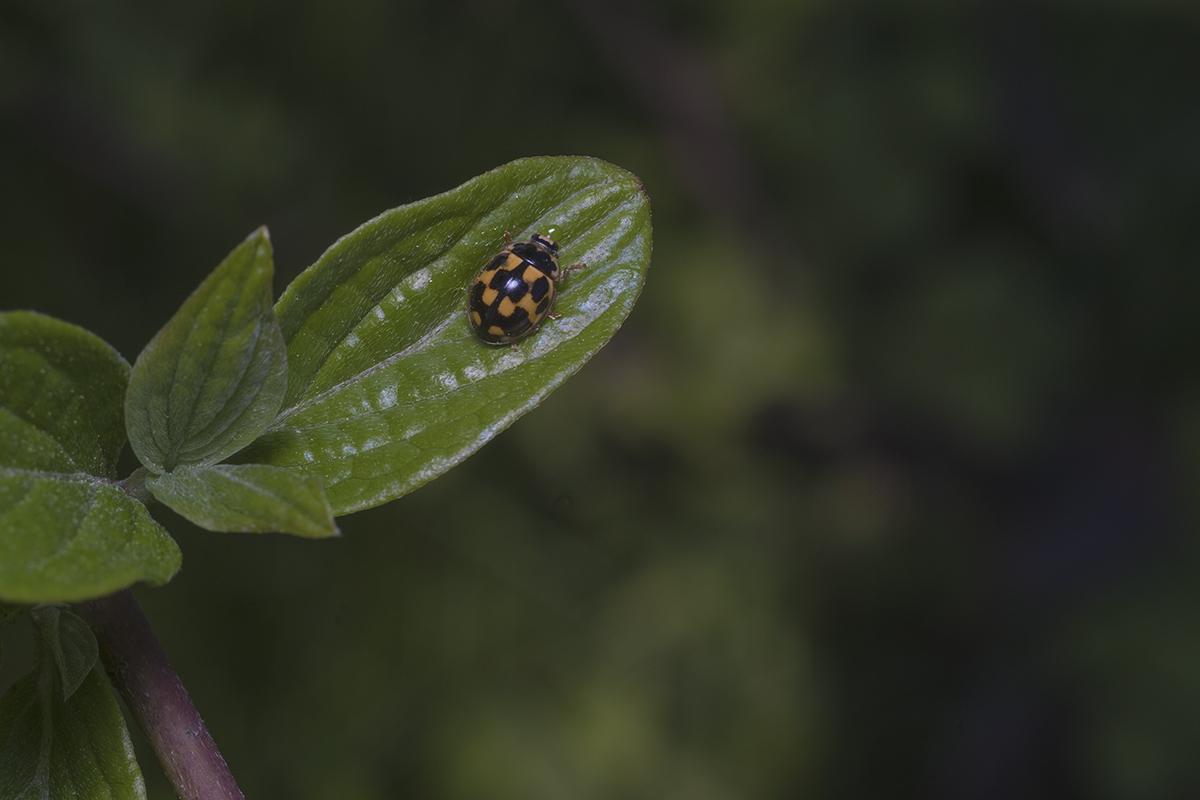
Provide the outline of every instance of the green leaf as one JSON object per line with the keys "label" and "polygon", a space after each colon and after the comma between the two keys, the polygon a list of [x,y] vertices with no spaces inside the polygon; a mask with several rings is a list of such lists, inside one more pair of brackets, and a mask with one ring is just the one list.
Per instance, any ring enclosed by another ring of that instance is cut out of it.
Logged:
{"label": "green leaf", "polygon": [[180,567],[178,546],[141,506],[111,482],[124,441],[123,405],[131,368],[111,347],[89,332],[52,318],[27,312],[0,313],[0,599],[23,603],[82,600],[110,593],[139,580],[163,584]]}
{"label": "green leaf", "polygon": [[[447,193],[384,213],[340,240],[286,290],[276,308],[288,347],[290,378],[283,412],[262,437],[236,457],[236,461],[275,464],[322,477],[330,504],[337,514],[374,506],[404,494],[455,465],[533,407],[597,352],[614,334],[628,314],[641,289],[650,257],[651,231],[648,201],[636,177],[611,165],[589,158],[533,158],[510,163]],[[555,310],[563,315],[514,347],[487,347],[472,334],[465,316],[465,289],[490,256],[503,247],[505,230],[523,236],[539,231],[558,240],[562,265],[587,262],[563,281]]]}
{"label": "green leaf", "polygon": [[147,486],[159,500],[194,523],[209,530],[236,532],[280,532],[315,538],[339,535],[319,477],[300,475],[279,466],[251,465],[222,465],[198,468],[180,467],[168,474],[147,477]]}
{"label": "green leaf", "polygon": [[116,462],[125,441],[122,404],[130,372],[129,365],[113,348],[88,331],[53,318],[31,312],[17,311],[0,313],[0,468],[67,472],[82,472],[105,478],[115,478]]}
{"label": "green leaf", "polygon": [[87,673],[77,690],[64,701],[54,666],[44,662],[39,669],[18,680],[0,699],[0,797],[11,800],[145,800],[145,784],[134,756],[133,746],[120,710],[98,668]]}
{"label": "green leaf", "polygon": [[250,442],[273,420],[280,407],[286,386],[286,349],[271,306],[272,256],[268,232],[262,227],[238,247],[213,271],[144,349],[134,367],[125,404],[126,420],[130,441],[137,457],[155,473],[170,471],[178,465],[208,465],[218,463]]}
{"label": "green leaf", "polygon": [[82,600],[107,595],[142,579],[155,586],[167,582],[180,567],[181,555],[173,539],[153,520],[144,506],[113,485],[76,476],[0,470],[0,598],[14,602],[29,603]]}
{"label": "green leaf", "polygon": [[58,668],[64,701],[69,699],[98,662],[98,643],[91,629],[84,620],[66,609],[51,605],[34,608],[30,613],[38,628],[40,636],[51,652]]}

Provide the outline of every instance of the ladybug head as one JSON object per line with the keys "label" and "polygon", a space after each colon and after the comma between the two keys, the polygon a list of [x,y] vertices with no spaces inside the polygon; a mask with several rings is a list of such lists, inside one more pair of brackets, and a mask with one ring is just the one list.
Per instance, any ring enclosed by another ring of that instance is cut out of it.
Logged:
{"label": "ladybug head", "polygon": [[557,255],[560,246],[553,240],[538,233],[534,233],[530,239],[532,243],[546,250],[553,255]]}

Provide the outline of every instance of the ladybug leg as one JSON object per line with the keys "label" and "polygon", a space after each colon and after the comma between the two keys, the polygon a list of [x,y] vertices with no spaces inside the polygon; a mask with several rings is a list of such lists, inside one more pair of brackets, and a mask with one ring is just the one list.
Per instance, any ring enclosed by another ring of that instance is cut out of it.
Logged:
{"label": "ladybug leg", "polygon": [[514,240],[513,239],[508,230],[505,230],[503,234],[506,244],[512,244]]}
{"label": "ladybug leg", "polygon": [[[568,273],[575,270],[586,269],[587,267],[586,263],[581,262],[565,267],[560,270],[560,280],[564,279]],[[564,315],[560,312],[555,312],[552,308],[545,316],[551,319],[557,320]]]}

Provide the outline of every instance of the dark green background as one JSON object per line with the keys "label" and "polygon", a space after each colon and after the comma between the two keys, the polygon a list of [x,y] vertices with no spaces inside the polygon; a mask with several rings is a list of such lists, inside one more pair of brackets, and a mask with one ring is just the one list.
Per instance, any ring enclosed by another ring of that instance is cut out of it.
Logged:
{"label": "dark green background", "polygon": [[[1057,0],[1050,2],[551,0],[108,2],[8,0],[0,7],[0,308],[33,308],[88,327],[132,358],[211,268],[260,223],[271,226],[281,287],[339,236],[383,210],[445,189],[526,154],[590,154],[642,176],[655,211],[655,258],[642,299],[613,343],[538,409],[450,474],[388,506],[344,518],[340,541],[208,534],[162,512],[184,549],[184,570],[167,588],[137,594],[248,797],[311,800],[566,798],[1177,798],[1200,795],[1200,562],[1195,533],[1200,462],[1200,235],[1200,10],[1185,0]],[[6,637],[5,687],[29,661],[21,627]],[[153,798],[167,796],[157,765],[143,758]]]}

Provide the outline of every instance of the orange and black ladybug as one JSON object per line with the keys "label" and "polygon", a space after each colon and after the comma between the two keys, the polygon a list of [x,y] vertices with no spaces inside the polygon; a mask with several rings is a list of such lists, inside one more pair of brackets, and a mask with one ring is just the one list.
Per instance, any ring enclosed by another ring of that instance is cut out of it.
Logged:
{"label": "orange and black ladybug", "polygon": [[533,333],[551,312],[557,293],[557,284],[567,273],[585,265],[579,264],[560,269],[558,259],[559,244],[547,237],[535,232],[527,241],[515,242],[505,233],[507,245],[488,261],[468,289],[468,317],[472,328],[482,341],[490,345],[511,344]]}

